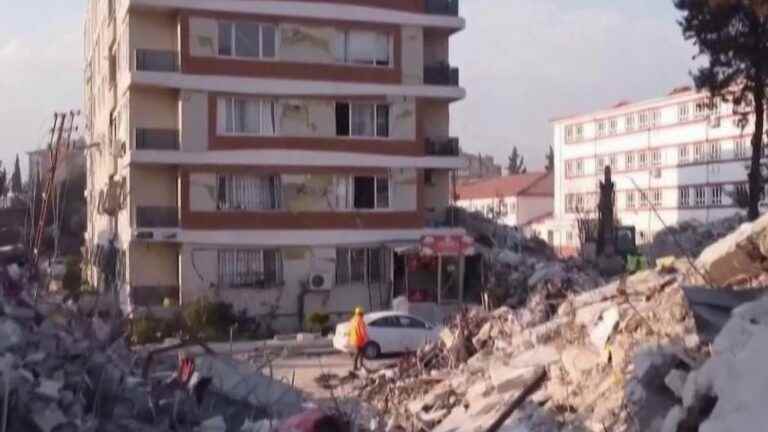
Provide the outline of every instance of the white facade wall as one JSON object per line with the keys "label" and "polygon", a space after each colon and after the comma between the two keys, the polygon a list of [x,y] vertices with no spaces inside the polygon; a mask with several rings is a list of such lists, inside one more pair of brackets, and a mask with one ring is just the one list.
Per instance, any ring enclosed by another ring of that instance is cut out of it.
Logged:
{"label": "white facade wall", "polygon": [[[620,223],[637,227],[639,242],[649,241],[665,225],[675,225],[684,220],[695,219],[705,222],[719,219],[740,211],[731,198],[737,184],[746,182],[748,160],[751,153],[750,142],[754,119],[743,130],[738,124],[732,105],[720,102],[719,110],[707,113],[706,106],[697,115],[697,105],[707,100],[703,94],[688,91],[659,99],[554,121],[555,175],[555,217],[548,227],[555,232],[555,246],[576,246],[577,241],[569,242],[577,214],[572,207],[590,209],[584,214],[596,214],[598,183],[604,176],[598,166],[601,159],[611,163],[616,190],[616,207]],[[640,190],[654,203],[660,218],[647,206],[640,206]],[[639,128],[640,113],[648,113],[649,127]],[[696,188],[704,188],[704,202],[694,202]],[[689,205],[681,201],[681,189],[686,189],[690,197]],[[634,129],[627,130],[627,115],[634,117]],[[611,120],[616,120],[615,134],[611,132]],[[577,127],[582,127],[582,138],[577,138]],[[598,130],[600,123],[605,124],[602,135]],[[641,166],[640,161],[645,156],[648,165]],[[661,200],[655,200],[657,191],[661,191]],[[716,197],[717,189],[723,195],[719,201]],[[632,163],[628,162],[627,155],[631,155]],[[687,109],[687,116],[680,113]],[[569,208],[569,199],[574,204]]]}

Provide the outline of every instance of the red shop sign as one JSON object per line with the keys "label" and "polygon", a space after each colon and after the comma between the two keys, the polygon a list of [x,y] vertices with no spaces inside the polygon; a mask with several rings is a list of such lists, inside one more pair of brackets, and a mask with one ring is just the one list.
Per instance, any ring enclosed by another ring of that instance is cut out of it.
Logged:
{"label": "red shop sign", "polygon": [[474,254],[474,238],[464,235],[434,235],[421,237],[421,246],[422,254],[427,255],[470,255]]}

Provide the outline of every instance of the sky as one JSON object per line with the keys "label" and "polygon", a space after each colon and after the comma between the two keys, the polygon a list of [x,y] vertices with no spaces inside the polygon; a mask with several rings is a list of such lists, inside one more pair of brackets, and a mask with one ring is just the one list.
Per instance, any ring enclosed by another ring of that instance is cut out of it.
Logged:
{"label": "sky", "polygon": [[[464,151],[493,155],[503,166],[513,146],[517,146],[526,159],[529,170],[543,169],[545,152],[552,141],[551,119],[562,115],[593,111],[622,100],[639,100],[660,96],[674,87],[690,83],[691,56],[696,52],[682,37],[677,23],[678,15],[669,0],[461,0],[461,14],[467,19],[467,29],[452,38],[451,49],[452,63],[460,68],[462,86],[467,89],[467,99],[452,106],[452,133],[460,138]],[[43,147],[53,120],[53,112],[80,108],[82,101],[83,54],[81,29],[86,0],[46,0],[44,8],[40,1],[0,0],[0,75],[0,158],[6,166],[12,164],[15,155]]]}

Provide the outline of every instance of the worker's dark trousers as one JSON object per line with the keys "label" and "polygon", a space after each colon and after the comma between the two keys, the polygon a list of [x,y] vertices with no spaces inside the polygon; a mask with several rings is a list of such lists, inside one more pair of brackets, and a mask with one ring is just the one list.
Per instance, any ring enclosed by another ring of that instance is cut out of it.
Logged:
{"label": "worker's dark trousers", "polygon": [[360,368],[364,368],[365,367],[363,363],[364,358],[363,349],[362,347],[356,349],[356,352],[354,357],[354,361],[353,370],[356,371]]}

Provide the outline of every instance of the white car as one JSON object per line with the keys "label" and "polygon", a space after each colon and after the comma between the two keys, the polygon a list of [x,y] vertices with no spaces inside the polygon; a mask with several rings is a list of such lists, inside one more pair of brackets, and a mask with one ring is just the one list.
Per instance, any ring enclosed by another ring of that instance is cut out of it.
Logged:
{"label": "white car", "polygon": [[[367,326],[369,340],[364,349],[364,354],[367,359],[374,359],[383,354],[414,352],[426,344],[437,341],[441,330],[421,319],[404,313],[392,311],[382,311],[364,315],[364,320]],[[347,353],[354,353],[354,348],[349,345],[349,322],[338,324],[333,340],[334,349]]]}

